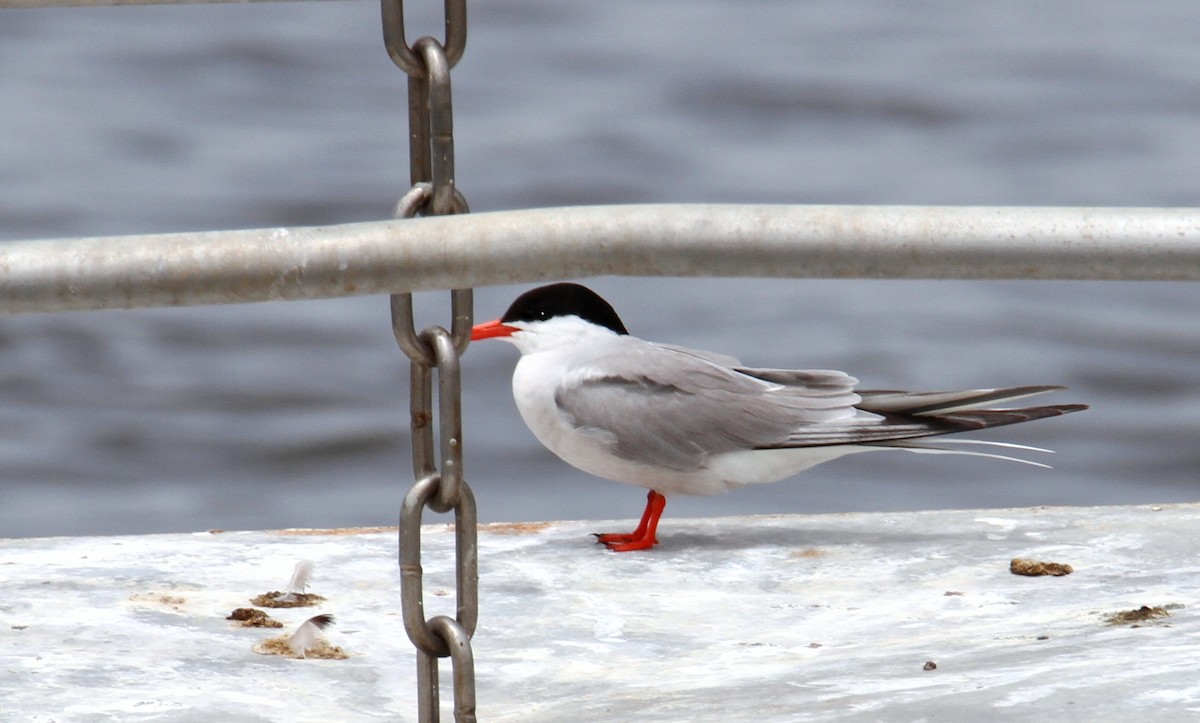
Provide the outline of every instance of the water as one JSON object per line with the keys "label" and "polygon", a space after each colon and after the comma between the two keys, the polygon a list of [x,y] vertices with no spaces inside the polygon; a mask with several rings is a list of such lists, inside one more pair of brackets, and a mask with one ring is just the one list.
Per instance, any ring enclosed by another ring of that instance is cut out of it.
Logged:
{"label": "water", "polygon": [[[1192,206],[1200,189],[1200,9],[1192,0],[1139,3],[1030,0],[987,7],[944,0],[908,7],[885,2],[527,2],[473,3],[467,53],[453,74],[459,184],[475,210],[600,203],[727,202]],[[0,537],[392,523],[408,481],[405,365],[388,328],[386,298],[169,310],[0,317]],[[403,75],[386,59],[374,2],[0,11],[0,240],[334,223],[385,218],[407,179]],[[823,465],[793,480],[713,498],[671,499],[669,516],[1058,504],[1152,503],[1199,499],[1200,374],[1196,314],[1200,286],[1189,284],[670,280],[604,278],[588,282],[616,303],[628,326],[640,336],[737,354],[752,365],[845,368],[873,387],[934,388],[1061,382],[1072,388],[1053,401],[1088,401],[1092,411],[988,435],[1058,449],[1050,471],[992,461],[876,454]],[[507,391],[515,350],[493,342],[473,347],[465,363],[468,469],[484,520],[637,517],[643,492],[578,473],[540,448],[520,422]],[[498,316],[520,288],[494,288],[477,293],[478,318]],[[409,3],[410,25],[436,30],[438,3]],[[420,299],[425,324],[446,319],[442,294]]]}

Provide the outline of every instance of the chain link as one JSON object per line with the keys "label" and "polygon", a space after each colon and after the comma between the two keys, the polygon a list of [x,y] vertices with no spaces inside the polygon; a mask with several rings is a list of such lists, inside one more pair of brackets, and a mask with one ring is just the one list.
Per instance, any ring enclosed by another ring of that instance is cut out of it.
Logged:
{"label": "chain link", "polygon": [[[421,522],[423,509],[437,493],[441,478],[434,473],[419,480],[405,497],[401,512],[400,553],[402,612],[406,631],[415,646],[425,654],[443,657],[449,654],[446,644],[429,625],[424,615],[423,600],[423,569],[421,563]],[[473,634],[478,618],[477,588],[478,584],[477,559],[476,512],[474,497],[468,485],[461,488],[460,505],[455,508],[455,544],[460,563],[456,568],[457,605],[455,618],[469,637]]]}
{"label": "chain link", "polygon": [[[456,722],[475,723],[474,661],[470,642],[478,617],[478,568],[476,507],[473,493],[463,477],[460,357],[469,343],[472,323],[473,292],[469,289],[451,290],[451,329],[435,326],[416,332],[411,293],[391,296],[392,329],[397,343],[410,360],[410,411],[414,484],[405,497],[400,513],[399,551],[402,615],[406,632],[417,649],[418,716],[422,723],[435,723],[440,717],[438,657],[451,657]],[[421,214],[440,215],[469,212],[467,204],[455,184],[450,70],[462,55],[466,39],[466,0],[445,0],[446,42],[423,36],[410,46],[404,36],[403,0],[381,0],[385,45],[394,62],[408,74],[410,177],[412,188],[397,203],[395,217],[405,219]],[[425,619],[421,557],[421,521],[426,506],[437,512],[454,512],[457,606],[455,618],[441,616]],[[433,408],[433,371],[438,375],[436,421]]]}
{"label": "chain link", "polygon": [[[455,718],[458,723],[476,723],[475,704],[473,652],[470,643],[472,633],[468,632],[465,627],[455,620],[445,616],[437,616],[429,621],[431,627],[448,646],[452,667],[453,683],[455,691]],[[436,686],[433,692],[436,698]]]}
{"label": "chain link", "polygon": [[[426,67],[418,56],[408,44],[405,34],[403,0],[382,0],[381,9],[385,46],[389,55],[398,67],[410,76],[423,76],[426,72]],[[445,40],[442,44],[448,58],[450,67],[456,64],[463,54],[467,39],[466,0],[445,0],[444,5],[445,31]]]}
{"label": "chain link", "polygon": [[426,212],[435,215],[468,212],[466,202],[455,186],[453,130],[453,113],[450,74],[450,63],[444,49],[433,38],[423,37],[414,43],[429,71],[422,75],[410,75],[408,81],[410,160],[410,181],[413,185],[430,181],[433,197]]}

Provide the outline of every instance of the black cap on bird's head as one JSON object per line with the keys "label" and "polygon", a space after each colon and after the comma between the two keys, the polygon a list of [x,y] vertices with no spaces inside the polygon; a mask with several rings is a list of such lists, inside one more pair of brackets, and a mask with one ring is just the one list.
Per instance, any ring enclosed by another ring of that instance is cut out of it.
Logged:
{"label": "black cap on bird's head", "polygon": [[627,335],[628,331],[611,305],[592,290],[578,284],[564,282],[539,287],[526,292],[518,297],[499,320],[478,325],[473,329],[472,340],[509,335],[519,329],[505,325],[515,322],[527,322],[544,321],[556,317],[575,316],[583,320],[606,328],[620,335]]}
{"label": "black cap on bird's head", "polygon": [[612,306],[596,293],[582,285],[564,282],[540,287],[524,293],[515,300],[501,318],[500,322],[537,321],[562,316],[575,316],[623,335],[629,333]]}

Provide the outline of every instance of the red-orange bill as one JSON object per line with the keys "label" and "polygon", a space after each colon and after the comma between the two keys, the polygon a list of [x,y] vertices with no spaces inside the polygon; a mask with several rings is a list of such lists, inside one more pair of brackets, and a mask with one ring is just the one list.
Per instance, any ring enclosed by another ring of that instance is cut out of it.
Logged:
{"label": "red-orange bill", "polygon": [[472,341],[478,341],[484,339],[508,336],[519,330],[515,327],[507,326],[501,323],[499,319],[490,321],[473,326],[471,337]]}

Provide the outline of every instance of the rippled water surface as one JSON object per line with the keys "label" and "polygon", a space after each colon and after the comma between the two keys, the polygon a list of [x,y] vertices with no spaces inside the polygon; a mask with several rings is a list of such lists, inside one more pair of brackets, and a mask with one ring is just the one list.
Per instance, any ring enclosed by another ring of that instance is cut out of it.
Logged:
{"label": "rippled water surface", "polygon": [[[1029,0],[988,6],[943,0],[915,6],[880,2],[528,2],[472,3],[469,48],[453,73],[459,185],[476,211],[574,204],[692,202],[1195,206],[1200,185],[1200,6],[1191,0],[1136,3]],[[0,317],[0,536],[390,524],[408,484],[406,366],[391,337],[385,298],[205,308]],[[407,180],[404,78],[384,54],[375,2],[0,11],[0,240],[334,223],[385,218]],[[819,467],[789,481],[714,498],[672,499],[667,516],[1058,504],[1145,503],[1200,499],[1199,286],[1163,283],[670,280],[603,278],[589,282],[612,300],[639,336],[736,354],[754,366],[841,367],[873,387],[928,388],[1057,383],[1072,387],[1054,401],[1088,401],[1091,412],[993,432],[990,438],[1054,447],[1053,471],[983,460],[873,453]],[[644,493],[576,472],[541,449],[522,425],[508,395],[515,350],[495,343],[473,346],[465,362],[468,470],[484,520],[636,517]],[[493,288],[477,293],[478,318],[496,317],[520,288]],[[410,24],[433,31],[435,3],[410,3]],[[424,321],[446,319],[442,294],[421,299]]]}

